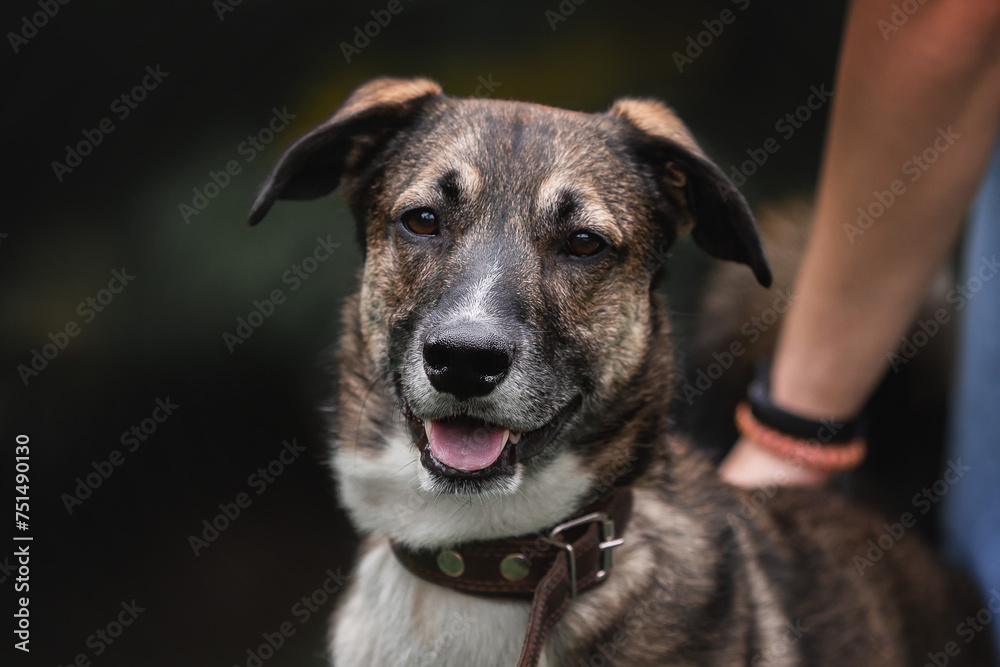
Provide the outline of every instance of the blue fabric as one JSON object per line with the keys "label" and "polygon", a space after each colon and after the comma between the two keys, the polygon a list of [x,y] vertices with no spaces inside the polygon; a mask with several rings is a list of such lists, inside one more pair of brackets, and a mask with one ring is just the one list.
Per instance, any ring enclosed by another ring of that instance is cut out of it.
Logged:
{"label": "blue fabric", "polygon": [[952,302],[960,320],[959,342],[950,429],[949,460],[970,468],[949,489],[943,500],[944,535],[950,555],[967,569],[979,583],[985,598],[992,603],[992,620],[979,634],[991,633],[1000,655],[1000,612],[1000,575],[1000,268],[997,263],[1000,258],[1000,147],[998,143],[989,172],[977,196],[966,240],[959,289]]}

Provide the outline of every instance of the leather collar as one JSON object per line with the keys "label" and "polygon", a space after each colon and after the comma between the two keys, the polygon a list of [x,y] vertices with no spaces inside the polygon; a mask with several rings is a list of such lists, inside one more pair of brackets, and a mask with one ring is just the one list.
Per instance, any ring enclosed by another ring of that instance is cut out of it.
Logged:
{"label": "leather collar", "polygon": [[572,598],[606,580],[613,566],[612,550],[623,543],[622,537],[631,515],[633,491],[627,488],[614,491],[582,509],[565,521],[537,535],[466,543],[444,550],[413,550],[392,541],[392,549],[398,560],[413,574],[429,582],[469,594],[500,598],[531,600],[532,605],[518,667],[531,667],[538,664],[549,631],[561,617]]}

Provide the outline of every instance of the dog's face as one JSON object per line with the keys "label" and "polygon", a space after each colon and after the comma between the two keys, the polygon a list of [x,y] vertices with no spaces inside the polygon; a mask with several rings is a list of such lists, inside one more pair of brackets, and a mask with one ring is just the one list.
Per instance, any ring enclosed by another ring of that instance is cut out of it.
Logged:
{"label": "dog's face", "polygon": [[[556,506],[571,504],[587,489],[601,457],[599,431],[648,358],[651,341],[651,288],[670,243],[688,228],[712,254],[750,264],[761,283],[770,281],[752,218],[742,197],[702,154],[672,112],[655,101],[621,100],[606,114],[587,114],[524,103],[447,97],[431,81],[381,79],[359,88],[329,120],[298,140],[285,153],[255,205],[250,221],[258,222],[276,198],[314,198],[341,186],[358,222],[367,257],[359,302],[360,344],[370,381],[383,383],[406,423],[409,458],[418,462],[415,494],[513,497],[555,488],[565,497],[548,499]],[[401,452],[386,465],[408,462]],[[576,479],[561,484],[558,470]],[[379,449],[358,439],[357,448]]]}

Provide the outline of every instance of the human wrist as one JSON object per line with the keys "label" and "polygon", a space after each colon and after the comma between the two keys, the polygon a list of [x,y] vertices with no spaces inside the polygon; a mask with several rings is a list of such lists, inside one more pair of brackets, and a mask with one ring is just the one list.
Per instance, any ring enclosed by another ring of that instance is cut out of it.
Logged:
{"label": "human wrist", "polygon": [[868,387],[877,380],[868,369],[857,369],[852,366],[853,357],[844,349],[829,347],[822,349],[799,349],[783,340],[779,342],[769,375],[769,390],[773,403],[785,410],[814,420],[827,419],[849,419],[860,413],[864,406]]}
{"label": "human wrist", "polygon": [[837,473],[857,468],[866,456],[863,419],[816,420],[789,412],[774,404],[769,392],[769,364],[759,365],[748,390],[747,399],[738,405],[735,417],[741,439],[719,470],[723,478],[742,487],[771,483],[778,484],[809,485],[821,484]]}

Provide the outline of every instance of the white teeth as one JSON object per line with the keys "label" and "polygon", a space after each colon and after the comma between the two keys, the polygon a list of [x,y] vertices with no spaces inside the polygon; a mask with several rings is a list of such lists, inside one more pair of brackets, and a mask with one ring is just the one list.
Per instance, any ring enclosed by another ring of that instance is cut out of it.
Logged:
{"label": "white teeth", "polygon": [[503,441],[505,445],[510,436],[510,430],[505,428],[504,430],[503,437]]}
{"label": "white teeth", "polygon": [[517,444],[519,441],[522,435],[520,431],[508,431],[508,437],[509,441],[513,444]]}
{"label": "white teeth", "polygon": [[424,429],[426,434],[427,441],[429,444],[431,437],[431,427],[430,420],[423,420]]}

